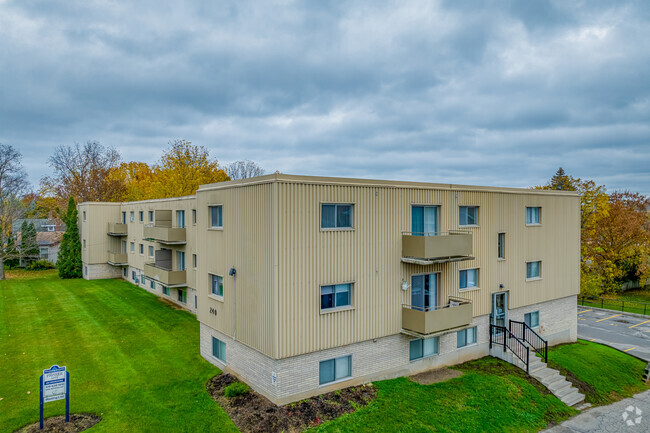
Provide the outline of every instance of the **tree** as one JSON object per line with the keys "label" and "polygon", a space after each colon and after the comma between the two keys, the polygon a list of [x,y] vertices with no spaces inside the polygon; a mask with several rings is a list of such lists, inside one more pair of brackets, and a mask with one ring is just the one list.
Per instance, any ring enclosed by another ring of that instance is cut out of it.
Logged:
{"label": "tree", "polygon": [[173,140],[154,169],[153,194],[155,198],[162,198],[194,195],[199,185],[220,182],[230,180],[225,171],[221,169],[216,159],[211,160],[207,149],[202,146],[196,146],[185,140]]}
{"label": "tree", "polygon": [[[54,176],[41,178],[41,185],[40,196],[44,198],[53,197],[62,200],[68,197],[73,197],[78,201],[109,201],[115,194],[115,190],[119,188],[119,183],[109,177],[110,171],[119,165],[121,158],[119,152],[111,147],[107,147],[95,141],[89,141],[81,147],[77,142],[74,146],[58,146],[48,161],[54,172]],[[58,206],[63,207],[66,202],[61,202]]]}
{"label": "tree", "polygon": [[650,268],[648,261],[650,254],[650,233],[646,227],[647,221],[646,207],[650,204],[650,199],[640,194],[626,191],[612,193],[609,198],[609,211],[605,217],[600,218],[598,226],[591,241],[593,245],[593,257],[592,268],[602,276],[604,289],[608,291],[619,291],[623,282],[638,281],[645,282],[650,274]]}
{"label": "tree", "polygon": [[550,187],[550,189],[572,191],[576,190],[575,185],[575,181],[572,177],[567,175],[562,167],[559,167],[555,174],[551,179],[550,183],[546,185]]}
{"label": "tree", "polygon": [[39,255],[39,248],[37,242],[37,233],[34,224],[25,220],[21,226],[21,233],[20,254],[22,265],[26,267],[32,262],[38,259]]}
{"label": "tree", "polygon": [[253,177],[260,176],[264,175],[265,171],[264,169],[254,162],[249,160],[243,161],[237,161],[232,163],[228,165],[226,170],[229,177],[233,180],[243,179]]}
{"label": "tree", "polygon": [[57,261],[57,265],[59,277],[64,279],[71,278],[82,278],[81,244],[78,225],[78,212],[76,207],[76,203],[73,197],[69,198],[67,211],[64,217],[64,221],[67,227],[66,231],[63,236]]}
{"label": "tree", "polygon": [[0,280],[5,279],[4,268],[4,260],[16,260],[18,252],[15,247],[8,248],[8,241],[12,233],[12,225],[14,220],[19,218],[24,214],[24,209],[20,200],[20,196],[26,191],[27,187],[26,174],[21,164],[22,155],[10,145],[0,144]]}
{"label": "tree", "polygon": [[155,198],[153,188],[155,179],[153,169],[147,163],[131,161],[131,162],[122,163],[117,167],[113,168],[108,177],[115,182],[119,183],[120,187],[115,190],[115,194],[110,201],[135,201]]}

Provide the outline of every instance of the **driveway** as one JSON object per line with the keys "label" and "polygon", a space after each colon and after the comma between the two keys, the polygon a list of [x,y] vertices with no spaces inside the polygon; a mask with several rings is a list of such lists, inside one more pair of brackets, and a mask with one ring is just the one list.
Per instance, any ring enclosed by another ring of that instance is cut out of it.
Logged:
{"label": "driveway", "polygon": [[599,310],[578,306],[578,338],[603,343],[636,356],[650,363],[650,320],[614,311]]}
{"label": "driveway", "polygon": [[545,432],[554,433],[594,433],[598,432],[617,433],[650,432],[650,390],[636,395],[632,398],[625,399],[611,405],[598,407],[587,410],[580,414],[552,428],[543,431]]}

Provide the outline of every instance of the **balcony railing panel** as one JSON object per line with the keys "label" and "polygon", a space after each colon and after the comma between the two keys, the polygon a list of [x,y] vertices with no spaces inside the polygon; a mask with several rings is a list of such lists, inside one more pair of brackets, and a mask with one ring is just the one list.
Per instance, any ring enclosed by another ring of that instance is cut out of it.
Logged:
{"label": "balcony railing panel", "polygon": [[431,334],[468,325],[472,322],[473,314],[473,310],[471,302],[464,300],[458,300],[450,299],[450,302],[446,305],[434,308],[422,308],[406,305],[402,305],[402,329],[423,335]]}
{"label": "balcony railing panel", "polygon": [[421,264],[441,263],[455,261],[472,259],[473,247],[472,234],[467,232],[425,233],[404,232],[402,235],[402,253],[403,261],[408,262],[415,262]]}
{"label": "balcony railing panel", "polygon": [[177,227],[164,227],[152,225],[145,225],[143,236],[146,239],[151,239],[161,243],[176,244],[181,244],[186,243],[186,229]]}
{"label": "balcony railing panel", "polygon": [[108,251],[108,263],[111,264],[116,265],[120,265],[127,264],[128,262],[128,258],[126,253],[121,253]]}
{"label": "balcony railing panel", "polygon": [[128,233],[127,229],[127,225],[122,223],[108,223],[107,228],[107,234],[110,236],[126,236]]}
{"label": "balcony railing panel", "polygon": [[167,286],[181,286],[186,285],[186,270],[173,270],[160,267],[153,263],[146,263],[144,266],[144,273],[146,277],[157,281]]}

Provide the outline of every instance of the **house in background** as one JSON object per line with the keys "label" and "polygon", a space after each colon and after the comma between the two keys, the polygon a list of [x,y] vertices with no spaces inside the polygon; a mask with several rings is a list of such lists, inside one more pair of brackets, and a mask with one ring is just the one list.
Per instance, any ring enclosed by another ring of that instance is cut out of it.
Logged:
{"label": "house in background", "polygon": [[39,259],[47,260],[56,265],[61,241],[66,229],[65,225],[59,218],[48,218],[46,219],[21,219],[15,220],[12,226],[12,231],[19,246],[21,238],[21,229],[23,222],[33,223],[36,229],[37,235],[36,239],[39,249]]}

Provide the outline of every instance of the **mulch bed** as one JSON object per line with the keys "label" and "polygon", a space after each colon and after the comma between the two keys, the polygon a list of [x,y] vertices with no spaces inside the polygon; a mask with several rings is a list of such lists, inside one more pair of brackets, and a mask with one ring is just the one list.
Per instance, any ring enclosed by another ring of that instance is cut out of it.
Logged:
{"label": "mulch bed", "polygon": [[432,384],[446,381],[454,378],[462,376],[462,371],[452,369],[448,368],[440,368],[437,369],[426,371],[409,377],[409,379],[421,385],[428,385]]}
{"label": "mulch bed", "polygon": [[231,398],[224,397],[223,389],[230,384],[237,381],[237,378],[225,372],[212,378],[206,385],[207,390],[210,395],[228,414],[238,429],[244,432],[299,432],[345,414],[353,412],[360,407],[365,406],[375,399],[377,394],[376,388],[371,384],[352,387],[332,392],[283,406],[277,406],[261,395],[253,391],[246,394]]}
{"label": "mulch bed", "polygon": [[68,423],[65,422],[65,416],[63,415],[47,418],[44,421],[44,429],[40,430],[39,422],[23,427],[15,431],[14,433],[34,433],[38,432],[57,433],[74,433],[81,432],[90,428],[101,421],[101,417],[94,414],[83,413],[79,414],[70,414],[70,419]]}

